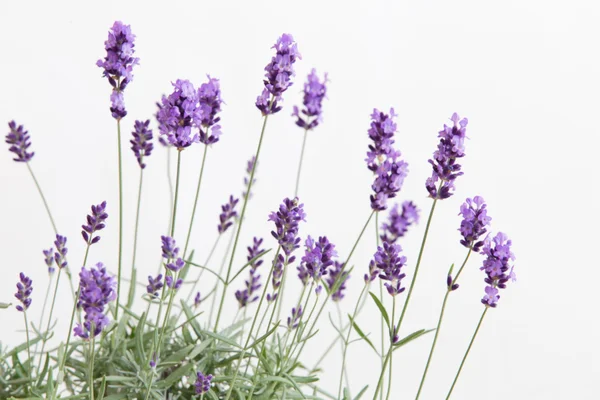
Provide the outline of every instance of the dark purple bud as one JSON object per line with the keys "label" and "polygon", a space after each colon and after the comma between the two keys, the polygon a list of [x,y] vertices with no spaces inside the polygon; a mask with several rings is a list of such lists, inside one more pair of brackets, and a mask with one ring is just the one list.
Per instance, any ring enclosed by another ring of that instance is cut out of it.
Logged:
{"label": "dark purple bud", "polygon": [[9,150],[17,156],[13,160],[17,162],[27,162],[31,160],[35,153],[33,152],[28,152],[28,149],[31,145],[29,133],[24,128],[22,125],[17,126],[16,122],[14,120],[8,123],[10,131],[5,138],[6,143],[10,145]]}

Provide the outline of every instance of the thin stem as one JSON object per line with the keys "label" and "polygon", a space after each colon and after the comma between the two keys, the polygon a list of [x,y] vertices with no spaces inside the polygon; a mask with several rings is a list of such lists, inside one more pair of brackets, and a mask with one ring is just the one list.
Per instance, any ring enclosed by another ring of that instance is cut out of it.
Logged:
{"label": "thin stem", "polygon": [[385,357],[384,364],[382,371],[379,377],[377,386],[374,394],[373,399],[374,400],[377,398],[377,395],[382,387],[382,385],[384,377],[385,368],[391,356],[392,350],[391,352],[392,347],[390,345],[390,351],[388,351]]}
{"label": "thin stem", "polygon": [[[139,223],[140,209],[142,192],[143,178],[143,173],[144,169],[140,167],[140,174],[137,203],[135,224],[134,235],[133,253],[131,271],[131,279],[133,279],[133,271],[135,267],[136,262],[137,246],[138,233]],[[135,285],[135,281],[130,284]]]}
{"label": "thin stem", "polygon": [[170,236],[173,237],[175,229],[178,200],[178,196],[180,179],[181,156],[181,154],[183,149],[178,149],[177,165],[176,180],[175,192],[174,199],[171,224]]}
{"label": "thin stem", "polygon": [[26,310],[24,310],[23,313],[25,326],[26,338],[27,342],[28,364],[28,370],[29,374],[30,386],[32,383],[32,371],[33,361],[31,357],[30,346],[30,341],[29,328]]}
{"label": "thin stem", "polygon": [[47,213],[53,228],[55,234],[59,234],[53,217],[49,207],[46,199],[41,188],[29,163],[30,162],[26,162],[27,167],[30,173],[42,200]]}
{"label": "thin stem", "polygon": [[120,117],[117,121],[118,150],[118,173],[119,195],[119,233],[118,256],[118,267],[117,290],[117,296],[115,310],[115,320],[118,320],[118,316],[120,300],[121,286],[122,264],[123,224],[123,193],[122,162],[121,135],[121,130]]}
{"label": "thin stem", "polygon": [[427,361],[415,400],[418,400],[423,387],[433,355],[439,334],[441,330],[441,326],[448,297],[452,290],[452,286],[456,283],[459,276],[467,262],[472,252],[472,246],[471,246],[455,278],[451,282],[447,289],[442,305],[436,328],[434,337]]}
{"label": "thin stem", "polygon": [[[341,330],[343,324],[342,313],[339,301],[335,302],[338,315],[338,320],[340,332],[344,332]],[[350,384],[347,369],[344,363],[343,367],[343,371],[344,377],[346,383],[346,387],[348,388],[349,397],[351,397],[350,388]],[[344,343],[341,343],[341,348],[343,352],[344,347]]]}
{"label": "thin stem", "polygon": [[[52,282],[53,276],[49,274],[49,278],[46,292],[44,300],[41,314],[38,326],[41,332],[45,311],[47,304],[52,285]],[[34,349],[34,354],[38,353],[37,352],[38,345],[36,342],[36,345]],[[40,353],[40,364],[42,356]]]}
{"label": "thin stem", "polygon": [[447,395],[446,400],[448,400],[450,397],[459,377],[465,362],[473,344],[476,337],[480,328],[484,318],[489,308],[486,306],[481,316],[476,329],[472,337],[468,347],[462,360],[459,368],[453,382],[451,387]]}
{"label": "thin stem", "polygon": [[304,129],[303,141],[300,156],[299,164],[297,173],[296,184],[295,188],[294,197],[298,196],[299,187],[301,172],[305,150],[306,145],[308,128]]}
{"label": "thin stem", "polygon": [[94,367],[95,345],[95,335],[94,337],[93,332],[93,328],[91,334],[92,337],[90,341],[90,353],[89,376],[89,382],[90,400],[94,400],[94,384],[93,386],[94,378]]}
{"label": "thin stem", "polygon": [[[222,259],[219,271],[219,276],[222,276],[222,272],[225,266],[229,252],[233,243],[233,240],[235,236],[235,230],[237,226],[237,221],[233,228],[234,230],[230,236],[227,247]],[[220,280],[217,279],[213,288],[214,293],[212,297],[211,304],[208,321],[208,326],[210,326],[213,316],[215,309],[215,305],[217,297],[217,293],[218,285],[220,284]]]}
{"label": "thin stem", "polygon": [[[384,368],[384,362],[385,340],[385,328],[383,315],[381,315],[380,322],[380,329],[381,335],[380,339],[381,349],[381,356],[380,358],[382,371]],[[375,216],[375,223],[376,241],[377,249],[380,245],[379,224],[379,212],[377,212]],[[379,279],[379,297],[383,302],[383,282]],[[383,400],[383,389],[381,392],[380,399]]]}
{"label": "thin stem", "polygon": [[[250,175],[246,192],[245,193],[242,209],[240,214],[238,227],[235,238],[232,252],[231,254],[224,286],[214,328],[214,332],[217,332],[226,293],[228,288],[231,271],[239,238],[241,232],[249,196],[254,179],[255,172],[257,166],[265,132],[269,115],[268,114],[263,117],[263,123],[259,140],[254,160],[255,160]],[[273,96],[271,96],[270,105],[273,101]],[[231,394],[231,389],[227,397],[228,399]]]}
{"label": "thin stem", "polygon": [[[393,356],[391,355],[389,361],[388,387],[386,396],[386,400],[389,400],[390,395],[392,386],[393,366]],[[392,323],[395,319],[396,305],[395,297],[393,297],[392,316]],[[392,349],[393,344],[394,328],[392,325],[392,330],[390,333],[390,349]],[[390,354],[393,351],[391,350],[390,350]]]}
{"label": "thin stem", "polygon": [[48,319],[46,327],[45,334],[42,340],[42,345],[40,354],[41,354],[39,362],[38,372],[41,366],[43,355],[46,343],[47,342],[46,337],[49,331],[56,299],[62,270],[64,268],[59,268],[55,287],[52,301]]}
{"label": "thin stem", "polygon": [[197,207],[200,191],[204,169],[208,147],[205,143],[204,149],[200,171],[196,191],[194,203],[190,221],[186,240],[183,255],[184,253],[184,259],[186,259],[188,247],[192,231],[193,224]]}
{"label": "thin stem", "polygon": [[174,201],[174,194],[172,178],[171,167],[171,152],[172,146],[167,147],[167,173],[169,189],[170,197],[170,212],[168,230],[169,231],[171,230],[171,226],[173,218],[172,211],[173,213]]}

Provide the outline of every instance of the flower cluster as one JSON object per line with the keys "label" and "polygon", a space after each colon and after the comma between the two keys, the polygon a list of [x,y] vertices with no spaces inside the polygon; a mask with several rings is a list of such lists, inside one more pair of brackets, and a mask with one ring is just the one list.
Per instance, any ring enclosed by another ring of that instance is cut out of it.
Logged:
{"label": "flower cluster", "polygon": [[[438,199],[444,199],[452,196],[454,188],[454,182],[457,177],[464,173],[460,171],[462,166],[456,162],[458,158],[464,157],[464,143],[466,136],[466,129],[468,122],[467,118],[460,119],[457,113],[454,113],[451,118],[453,126],[444,125],[443,130],[439,132],[440,141],[437,149],[434,153],[433,158],[428,161],[432,166],[432,176],[426,180],[426,186],[431,198]],[[438,180],[442,180],[438,189]]]}
{"label": "flower cluster", "polygon": [[348,271],[344,271],[344,263],[338,262],[340,261],[335,261],[331,267],[328,274],[326,281],[328,289],[331,293],[332,301],[336,302],[342,300],[344,297],[344,292],[346,288],[346,282],[350,276]]}
{"label": "flower cluster", "polygon": [[91,205],[91,211],[92,211],[91,215],[87,215],[87,225],[82,225],[82,236],[87,244],[90,245],[97,243],[101,237],[99,236],[94,236],[95,233],[105,228],[105,222],[109,215],[105,212],[106,206],[106,201],[104,201],[97,205]]}
{"label": "flower cluster", "polygon": [[194,301],[194,307],[196,307],[196,308],[201,304],[202,300],[201,293],[198,291],[195,296]]}
{"label": "flower cluster", "polygon": [[295,307],[292,308],[291,314],[292,315],[287,318],[287,325],[290,330],[296,329],[298,327],[301,316],[302,318],[303,312],[302,307],[300,304],[297,308]]}
{"label": "flower cluster", "polygon": [[152,141],[153,137],[152,130],[148,129],[150,120],[142,121],[136,120],[134,126],[134,130],[132,133],[133,139],[130,140],[132,150],[137,159],[139,165],[142,170],[146,166],[143,162],[143,158],[149,156],[153,149],[153,145]]}
{"label": "flower cluster", "polygon": [[195,383],[195,393],[199,395],[202,395],[206,393],[210,390],[211,382],[213,378],[213,376],[209,374],[210,375],[205,375],[201,372],[197,372],[197,379]]}
{"label": "flower cluster", "polygon": [[130,26],[126,25],[119,21],[116,21],[109,32],[108,40],[104,42],[107,54],[104,60],[98,60],[96,65],[104,69],[103,76],[107,78],[113,89],[111,96],[111,112],[114,119],[121,119],[127,115],[124,104],[123,91],[133,78],[132,72],[133,66],[139,64],[139,59],[134,56],[134,42],[135,36],[131,32]]}
{"label": "flower cluster", "polygon": [[419,211],[414,203],[410,201],[406,201],[402,203],[402,211],[400,214],[398,204],[394,205],[389,214],[389,218],[388,222],[384,222],[381,227],[381,233],[380,237],[383,242],[391,243],[395,243],[397,240],[405,235],[409,226],[419,221]]}
{"label": "flower cluster", "polygon": [[179,252],[179,248],[177,247],[175,239],[169,236],[161,236],[161,240],[162,244],[161,248],[162,252],[162,257],[167,260],[169,260],[177,258]]}
{"label": "flower cluster", "polygon": [[48,273],[51,275],[55,272],[55,268],[53,267],[54,261],[54,250],[51,246],[51,248],[47,250],[43,249],[44,259],[48,269]]}
{"label": "flower cluster", "polygon": [[276,239],[288,258],[288,263],[292,263],[295,259],[295,256],[291,256],[292,252],[299,247],[300,238],[298,236],[299,221],[305,221],[306,215],[303,208],[303,204],[299,203],[298,197],[292,200],[285,198],[280,206],[278,211],[270,213],[268,220],[273,221],[277,229],[271,232],[272,236]]}
{"label": "flower cluster", "polygon": [[463,219],[461,222],[460,231],[463,238],[460,242],[464,247],[471,248],[475,252],[479,252],[484,243],[483,240],[478,240],[487,232],[486,227],[490,225],[491,217],[487,216],[487,207],[484,200],[481,196],[475,196],[473,199],[467,198],[465,202],[461,206],[459,215],[463,215]]}
{"label": "flower cluster", "polygon": [[368,169],[375,173],[375,177],[372,187],[373,193],[370,197],[372,210],[381,211],[387,209],[387,199],[395,197],[400,190],[407,175],[408,171],[408,164],[399,159],[401,153],[393,148],[394,140],[393,138],[397,128],[394,118],[397,116],[392,108],[389,115],[374,108],[371,118],[372,119],[368,134],[373,143],[369,145],[366,161]]}
{"label": "flower cluster", "polygon": [[232,194],[229,198],[229,202],[221,206],[222,212],[219,217],[220,222],[218,226],[218,230],[219,234],[226,232],[229,227],[233,224],[232,220],[237,216],[237,212],[234,210],[239,201],[239,199],[234,198]]}
{"label": "flower cluster", "polygon": [[160,133],[166,137],[168,142],[179,149],[184,149],[194,143],[198,143],[200,140],[199,134],[193,128],[195,124],[194,118],[197,118],[198,102],[198,94],[191,82],[187,80],[177,80],[173,85],[175,89],[171,95],[162,97],[157,116]]}
{"label": "flower cluster", "polygon": [[402,270],[406,262],[406,257],[399,255],[402,250],[401,245],[395,244],[390,244],[384,241],[383,247],[379,246],[376,253],[374,255],[374,264],[379,270],[379,278],[386,281],[385,285],[389,294],[394,296],[403,292],[405,288],[401,287],[401,282],[405,275]]}
{"label": "flower cluster", "polygon": [[198,91],[199,105],[197,109],[196,121],[200,134],[199,141],[208,145],[218,142],[221,132],[221,128],[218,124],[221,118],[216,116],[219,111],[220,113],[222,101],[219,80],[208,76],[208,82],[202,84]]}
{"label": "flower cluster", "polygon": [[291,34],[283,34],[277,41],[273,48],[275,48],[276,52],[271,61],[265,68],[265,78],[264,82],[265,88],[256,101],[256,107],[265,115],[273,114],[281,110],[281,106],[277,104],[282,100],[281,96],[284,91],[292,85],[292,77],[295,75],[293,65],[297,59],[302,59],[293,38]]}
{"label": "flower cluster", "polygon": [[163,284],[162,279],[163,277],[161,273],[154,278],[153,277],[149,275],[148,278],[147,292],[151,297],[156,298],[159,296],[158,291],[163,288]]}
{"label": "flower cluster", "polygon": [[[169,271],[176,273],[182,269],[185,265],[184,260],[178,256],[180,249],[177,247],[175,239],[169,236],[161,236],[161,240],[162,244],[161,248],[162,252],[162,256],[165,260],[165,268]],[[165,279],[167,287],[177,290],[180,288],[183,282],[182,279],[174,279],[173,276],[166,274]]]}
{"label": "flower cluster", "polygon": [[31,145],[29,132],[24,129],[23,125],[17,125],[14,120],[8,123],[10,131],[5,138],[6,143],[10,145],[9,151],[15,154],[17,157],[12,159],[17,162],[27,162],[31,160],[35,153],[33,152],[28,152],[28,149]]}
{"label": "flower cluster", "polygon": [[68,252],[68,248],[66,247],[67,239],[66,237],[61,235],[57,234],[54,242],[55,248],[56,246],[56,251],[54,255],[54,259],[56,264],[59,268],[64,268],[68,266],[66,256]]}
{"label": "flower cluster", "polygon": [[514,255],[511,251],[512,242],[508,238],[506,234],[500,232],[492,239],[488,236],[483,244],[482,254],[488,257],[484,261],[480,270],[485,271],[486,275],[485,281],[488,285],[485,289],[485,295],[481,300],[483,304],[489,307],[496,307],[500,297],[498,289],[504,289],[508,280],[515,281],[514,265],[509,264],[515,259]]}
{"label": "flower cluster", "polygon": [[333,257],[337,256],[335,245],[328,240],[326,236],[320,237],[317,242],[309,235],[304,243],[306,247],[304,256],[302,258],[302,265],[311,279],[318,284],[316,291],[317,295],[321,289],[320,281],[322,276],[326,275],[329,267],[334,264]]}
{"label": "flower cluster", "polygon": [[30,297],[33,289],[32,284],[32,280],[23,273],[21,272],[19,275],[20,280],[17,284],[17,293],[15,293],[15,297],[22,303],[16,306],[17,311],[25,312],[29,307],[32,301]]}
{"label": "flower cluster", "polygon": [[253,237],[253,246],[247,246],[248,254],[247,259],[250,264],[249,279],[245,281],[245,290],[236,290],[235,295],[240,308],[244,307],[251,303],[256,301],[259,297],[255,294],[261,287],[260,276],[257,272],[257,268],[263,263],[263,259],[255,259],[265,250],[260,248],[264,239]]}
{"label": "flower cluster", "polygon": [[178,290],[182,285],[183,284],[183,280],[181,278],[175,279],[172,276],[168,275],[165,278],[166,283],[167,287],[174,290]]}
{"label": "flower cluster", "polygon": [[369,268],[368,272],[364,274],[364,280],[366,284],[367,284],[373,281],[378,277],[379,273],[377,266],[374,260],[369,261]]}
{"label": "flower cluster", "polygon": [[[244,178],[244,184],[245,188],[241,195],[246,198],[246,188],[248,187],[252,173],[252,170],[256,168],[257,164],[255,167],[256,160],[256,156],[252,156],[252,158],[247,162],[246,173],[247,174]],[[256,182],[256,178],[252,178],[252,184],[253,186]],[[251,191],[248,197],[250,198],[252,196],[252,192]],[[256,176],[256,171],[254,171],[254,176]]]}
{"label": "flower cluster", "polygon": [[85,317],[83,325],[79,324],[74,328],[74,334],[82,339],[86,339],[97,336],[110,323],[109,319],[104,313],[104,308],[112,301],[116,299],[116,281],[114,277],[110,276],[102,263],[98,263],[96,266],[88,270],[83,266],[80,273],[80,292],[77,307],[83,309],[85,313]]}
{"label": "flower cluster", "polygon": [[313,129],[318,126],[322,119],[322,102],[326,94],[326,90],[327,74],[325,74],[323,81],[320,81],[315,69],[312,69],[304,85],[303,96],[303,103],[304,107],[301,111],[298,106],[294,106],[292,116],[297,117],[296,125],[302,128],[309,130]]}
{"label": "flower cluster", "polygon": [[271,282],[273,290],[272,295],[271,293],[267,294],[267,301],[272,302],[276,300],[278,296],[278,291],[281,285],[281,281],[283,274],[285,263],[285,259],[282,254],[278,254],[277,258],[273,262],[273,269]]}

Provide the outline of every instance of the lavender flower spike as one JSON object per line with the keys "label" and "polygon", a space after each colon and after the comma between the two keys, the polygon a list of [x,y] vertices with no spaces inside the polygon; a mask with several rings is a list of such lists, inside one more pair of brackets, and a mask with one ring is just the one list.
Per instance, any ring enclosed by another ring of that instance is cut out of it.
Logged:
{"label": "lavender flower spike", "polygon": [[287,323],[288,329],[292,330],[297,328],[299,324],[300,319],[303,314],[302,306],[298,306],[298,308],[294,307],[291,312],[291,317],[290,315],[287,319]]}
{"label": "lavender flower spike", "polygon": [[20,280],[17,284],[17,293],[15,293],[15,297],[22,303],[16,306],[17,311],[25,312],[29,307],[32,301],[30,297],[33,289],[32,286],[32,280],[23,273],[21,272],[19,276]]}
{"label": "lavender flower spike", "polygon": [[374,255],[374,261],[376,266],[380,271],[379,275],[380,279],[387,281],[385,285],[389,294],[394,296],[403,292],[405,288],[401,287],[401,282],[405,275],[402,270],[406,262],[406,257],[399,255],[402,250],[400,245],[384,242],[383,247],[379,246],[377,251]]}
{"label": "lavender flower spike", "polygon": [[158,291],[163,288],[163,284],[162,279],[163,278],[162,274],[160,274],[154,278],[152,276],[148,276],[148,279],[147,292],[152,298],[156,298],[159,296]]}
{"label": "lavender flower spike", "polygon": [[256,105],[264,116],[277,113],[282,108],[278,104],[282,99],[281,95],[292,85],[292,77],[295,75],[293,65],[297,59],[302,59],[293,38],[291,34],[283,34],[277,41],[273,48],[275,48],[276,52],[271,61],[265,68],[265,78],[264,82],[265,88],[261,94],[257,99]]}
{"label": "lavender flower spike", "polygon": [[506,284],[509,280],[516,281],[516,276],[514,272],[514,265],[510,264],[515,259],[514,255],[511,251],[512,242],[508,238],[506,234],[499,232],[492,240],[489,235],[484,242],[482,253],[487,256],[480,270],[485,271],[486,275],[485,281],[488,285],[485,289],[485,296],[481,299],[482,303],[488,307],[496,307],[500,297],[498,289],[502,289],[506,288]]}
{"label": "lavender flower spike", "polygon": [[236,213],[235,208],[239,200],[235,198],[231,195],[229,199],[229,202],[221,206],[222,212],[219,217],[220,222],[218,226],[218,230],[219,234],[223,233],[233,224],[232,220],[237,217],[237,211]]}
{"label": "lavender flower spike", "polygon": [[292,116],[297,117],[296,125],[307,130],[311,130],[317,127],[322,120],[322,102],[326,94],[326,90],[327,74],[324,75],[323,81],[320,81],[314,68],[308,76],[307,81],[304,85],[303,96],[303,104],[304,106],[301,111],[297,106],[294,106]]}
{"label": "lavender flower spike", "polygon": [[139,58],[133,57],[135,44],[134,43],[135,36],[131,32],[130,26],[126,25],[117,20],[110,29],[108,38],[105,42],[105,47],[107,54],[104,60],[98,60],[96,65],[104,69],[103,76],[107,78],[113,89],[111,96],[111,106],[110,110],[113,118],[119,120],[127,115],[124,104],[123,92],[128,84],[133,78],[132,70],[134,65],[139,64]]}
{"label": "lavender flower spike", "polygon": [[[263,286],[260,282],[260,276],[257,272],[257,268],[263,263],[263,259],[258,259],[251,262],[250,266],[249,279],[245,281],[245,290],[236,290],[235,296],[240,308],[244,307],[258,299],[258,297],[255,293]],[[260,248],[264,239],[253,237],[253,245],[247,248],[248,252],[247,260],[251,261],[265,250]]]}
{"label": "lavender flower spike", "polygon": [[218,123],[221,117],[217,117],[217,113],[221,111],[221,105],[223,102],[221,98],[221,94],[219,80],[208,76],[208,82],[202,84],[198,90],[199,106],[196,110],[195,122],[199,129],[200,133],[200,142],[209,145],[218,142],[221,134],[221,127]]}
{"label": "lavender flower spike", "polygon": [[[330,243],[327,237],[319,237],[318,241],[315,242],[309,234],[305,242],[306,249],[302,261],[309,275],[316,283],[320,282],[322,276],[326,275],[328,267],[334,264],[333,257],[337,256],[334,244]],[[320,286],[316,288],[319,290]]]}
{"label": "lavender flower spike", "polygon": [[183,282],[183,280],[179,278],[179,279],[174,280],[172,276],[168,275],[165,278],[166,283],[167,287],[172,288],[170,289],[178,290],[181,286]]}
{"label": "lavender flower spike", "polygon": [[146,165],[143,162],[144,157],[150,156],[153,149],[153,145],[152,141],[153,137],[152,130],[148,129],[150,120],[142,121],[136,120],[134,126],[134,130],[132,133],[133,138],[130,142],[132,146],[131,148],[138,161],[140,168],[144,169]]}
{"label": "lavender flower spike", "polygon": [[459,215],[463,215],[463,219],[461,222],[460,231],[463,238],[460,242],[464,247],[471,248],[475,252],[479,252],[484,243],[483,241],[478,239],[487,232],[486,227],[490,225],[491,217],[487,216],[487,207],[484,200],[481,196],[475,196],[473,199],[467,198],[465,202],[461,206]]}
{"label": "lavender flower spike", "polygon": [[195,296],[194,301],[194,307],[196,308],[201,305],[202,300],[201,293],[198,291]]}
{"label": "lavender flower spike", "polygon": [[56,250],[54,254],[54,260],[59,269],[64,268],[68,266],[67,262],[66,257],[68,250],[66,246],[67,238],[58,234],[57,233],[54,243]]}
{"label": "lavender flower spike", "polygon": [[406,201],[402,203],[402,212],[399,213],[398,208],[398,204],[394,205],[389,214],[389,221],[382,224],[380,237],[383,242],[394,243],[406,234],[409,226],[419,221],[419,211],[414,203],[410,201]]}
{"label": "lavender flower spike", "polygon": [[46,264],[48,269],[48,273],[51,275],[55,272],[55,268],[53,267],[54,261],[54,250],[51,246],[51,248],[47,250],[43,250],[44,258]]}
{"label": "lavender flower spike", "polygon": [[88,245],[91,245],[96,243],[100,240],[101,236],[94,236],[95,233],[105,228],[105,222],[109,215],[105,212],[106,206],[106,201],[104,201],[97,205],[91,205],[91,211],[92,211],[91,215],[87,215],[87,225],[82,225],[82,236]]}
{"label": "lavender flower spike", "polygon": [[210,390],[211,382],[213,378],[213,376],[209,374],[210,375],[205,375],[201,372],[197,372],[197,379],[195,383],[195,393],[199,395],[202,395],[206,393]]}
{"label": "lavender flower spike", "polygon": [[336,302],[342,300],[344,297],[344,292],[346,288],[346,282],[350,277],[349,272],[344,270],[344,263],[339,262],[335,261],[330,270],[326,281],[329,291],[335,290],[331,295],[332,301]]}
{"label": "lavender flower spike", "polygon": [[166,260],[170,260],[178,258],[179,249],[176,244],[176,240],[169,236],[161,236],[162,248],[161,246],[162,253],[162,257]]}
{"label": "lavender flower spike", "polygon": [[[245,197],[246,195],[246,189],[248,186],[252,172],[252,170],[256,168],[258,165],[256,162],[256,156],[252,156],[252,158],[251,159],[247,161],[246,174],[247,174],[244,178],[244,191],[242,192],[242,196]],[[256,178],[253,178],[252,185],[253,187],[256,182]],[[251,191],[248,197],[250,198],[252,197],[252,193]],[[256,175],[256,170],[255,172],[255,177]]]}
{"label": "lavender flower spike", "polygon": [[113,276],[109,275],[102,263],[98,263],[96,266],[88,270],[83,266],[80,273],[80,295],[78,300],[77,307],[83,309],[85,313],[85,317],[83,325],[79,324],[74,328],[74,335],[83,339],[98,336],[111,320],[104,313],[104,309],[110,302],[115,300],[117,296],[115,288],[116,286],[116,281]]}
{"label": "lavender flower spike", "polygon": [[194,120],[198,118],[198,101],[199,103],[198,93],[192,84],[187,80],[177,80],[173,85],[175,89],[168,97],[163,95],[157,116],[161,135],[165,136],[170,144],[182,150],[194,143],[198,143],[200,139],[199,135],[196,130],[197,122]]}
{"label": "lavender flower spike", "polygon": [[13,160],[17,162],[27,162],[31,160],[35,153],[33,152],[28,152],[28,149],[31,145],[29,133],[24,129],[23,125],[17,126],[14,120],[8,123],[10,131],[5,138],[6,143],[10,145],[9,150],[17,156]]}
{"label": "lavender flower spike", "polygon": [[279,211],[270,213],[268,220],[273,221],[277,230],[270,232],[282,247],[283,251],[289,258],[287,263],[292,263],[296,258],[290,254],[299,247],[300,238],[298,236],[298,225],[300,221],[305,221],[306,214],[304,213],[303,204],[299,203],[298,197],[292,200],[285,198],[280,206]]}
{"label": "lavender flower spike", "polygon": [[[431,198],[438,199],[444,199],[452,196],[454,189],[454,182],[457,177],[464,173],[460,171],[462,166],[456,162],[458,158],[464,157],[464,141],[466,137],[466,128],[469,120],[465,118],[461,119],[456,112],[451,116],[452,127],[445,125],[442,131],[439,132],[440,141],[437,149],[434,153],[433,158],[428,161],[432,166],[432,176],[426,180],[426,186]],[[438,191],[438,180],[441,180],[441,187]]]}

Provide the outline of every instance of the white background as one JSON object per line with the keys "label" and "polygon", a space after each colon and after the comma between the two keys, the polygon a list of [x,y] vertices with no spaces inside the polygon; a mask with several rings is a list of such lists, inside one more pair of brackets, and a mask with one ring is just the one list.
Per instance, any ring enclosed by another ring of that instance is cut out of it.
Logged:
{"label": "white background", "polygon": [[[393,105],[399,114],[397,142],[411,170],[398,200],[413,199],[426,217],[431,203],[423,186],[440,129],[454,111],[469,118],[467,155],[462,161],[465,174],[457,180],[456,196],[439,203],[404,332],[435,326],[450,263],[461,261],[467,250],[460,245],[458,208],[465,198],[480,194],[488,201],[494,231],[503,230],[513,239],[519,280],[503,292],[498,308],[489,312],[454,394],[455,399],[597,399],[592,381],[600,375],[597,283],[600,277],[596,252],[599,225],[597,171],[600,70],[598,51],[600,7],[593,1],[415,2],[252,2],[205,2],[142,4],[103,2],[91,7],[82,1],[60,6],[48,3],[4,2],[0,7],[0,122],[14,119],[28,128],[36,154],[31,164],[41,182],[60,229],[69,239],[69,260],[76,271],[85,249],[79,232],[90,205],[107,199],[110,217],[100,243],[92,247],[90,262],[102,261],[116,273],[118,219],[116,125],[108,110],[110,86],[94,63],[105,54],[103,43],[115,18],[132,25],[141,64],[124,95],[129,115],[124,119],[125,235],[124,271],[129,272],[138,169],[127,143],[134,119],[152,118],[159,95],[170,91],[170,81],[183,77],[199,85],[208,73],[221,79],[224,100],[222,140],[210,149],[192,245],[203,260],[215,238],[219,207],[230,193],[240,194],[246,160],[253,154],[262,120],[253,103],[262,88],[263,68],[274,52],[269,48],[282,32],[293,33],[303,57],[297,64],[296,84],[285,94],[284,109],[269,121],[258,173],[258,181],[241,238],[244,247],[254,235],[266,236],[269,248],[274,245],[266,215],[293,191],[302,135],[290,116],[292,105],[300,103],[302,82],[311,68],[329,72],[328,98],[324,105],[324,123],[309,136],[300,192],[308,216],[300,234],[328,235],[344,258],[368,215],[371,175],[364,165],[370,112],[375,107],[386,110]],[[1,262],[0,301],[11,302],[19,270],[32,275],[35,289],[31,314],[38,318],[47,279],[41,251],[51,245],[54,235],[26,167],[13,162],[6,148],[0,155],[0,244]],[[478,270],[482,257],[470,260],[459,291],[452,296],[422,399],[439,399],[446,393],[482,309],[483,273]],[[138,261],[140,280],[156,270],[160,249],[159,236],[165,232],[169,212],[165,149],[158,147],[147,161]],[[432,334],[395,353],[393,399],[414,397]],[[200,144],[183,152],[181,201],[176,236],[183,243],[202,151]],[[374,387],[378,372],[378,361],[364,342],[352,345],[348,365],[354,395],[367,383]],[[361,276],[376,246],[372,224],[353,259],[356,269],[342,308],[349,313],[362,286]],[[1,311],[3,344],[15,345],[23,341],[21,314],[12,309]],[[64,338],[72,302],[65,280],[57,299],[58,335]],[[408,260],[406,285],[411,279],[424,221],[402,242]],[[321,331],[303,358],[310,366],[334,334],[325,315]],[[322,384],[335,393],[341,359],[338,347],[326,361]],[[378,344],[379,319],[371,303],[358,321]],[[226,306],[229,319],[236,311],[233,289]],[[200,288],[207,293],[212,283],[207,279]]]}

